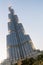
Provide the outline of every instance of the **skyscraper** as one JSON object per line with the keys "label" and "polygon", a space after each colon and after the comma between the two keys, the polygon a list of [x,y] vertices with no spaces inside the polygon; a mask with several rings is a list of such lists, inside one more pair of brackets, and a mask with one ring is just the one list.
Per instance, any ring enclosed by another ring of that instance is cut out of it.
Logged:
{"label": "skyscraper", "polygon": [[13,9],[10,7],[9,8],[9,12],[10,10],[9,16],[8,14],[10,21],[8,23],[8,28],[9,34],[7,36],[7,51],[8,59],[10,59],[16,61],[20,59],[22,59],[33,56],[34,54],[34,52],[35,48],[29,35],[25,34],[25,31],[22,24],[20,23],[19,22],[18,17],[15,13]]}
{"label": "skyscraper", "polygon": [[8,30],[9,34],[7,36],[7,59],[6,59],[0,64],[3,65],[14,65],[16,62],[17,64],[20,59],[20,63],[19,64],[21,65],[21,62],[27,58],[35,57],[41,53],[39,50],[36,50],[31,39],[29,35],[26,34],[22,24],[20,23],[19,22],[18,17],[15,13],[13,9],[10,7],[9,8],[10,13],[8,15],[10,21],[8,23]]}

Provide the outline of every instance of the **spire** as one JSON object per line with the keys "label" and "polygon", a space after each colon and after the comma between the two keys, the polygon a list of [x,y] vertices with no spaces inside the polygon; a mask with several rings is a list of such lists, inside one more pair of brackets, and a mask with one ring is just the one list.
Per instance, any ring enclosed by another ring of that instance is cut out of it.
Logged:
{"label": "spire", "polygon": [[8,16],[11,22],[11,20],[12,20],[16,22],[17,24],[18,20],[18,17],[15,13],[14,9],[10,6],[9,8],[9,12],[10,12],[8,15]]}
{"label": "spire", "polygon": [[14,11],[11,7],[10,5],[9,10],[11,14],[14,14]]}

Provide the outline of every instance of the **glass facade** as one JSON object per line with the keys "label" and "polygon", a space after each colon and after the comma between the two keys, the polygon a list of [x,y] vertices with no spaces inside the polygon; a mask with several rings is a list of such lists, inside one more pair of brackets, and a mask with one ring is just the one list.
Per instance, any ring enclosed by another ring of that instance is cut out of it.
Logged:
{"label": "glass facade", "polygon": [[25,35],[24,32],[25,32],[22,24],[18,22],[18,16],[14,14],[14,10],[13,12],[11,8],[10,10],[10,14],[8,15],[10,20],[10,22],[8,22],[8,31],[10,31],[10,32],[7,36],[7,48],[8,58],[11,59],[15,60],[16,61],[19,59],[23,59],[27,57],[29,57],[33,50],[33,45],[34,47],[33,43],[29,42],[31,41],[31,39],[29,35]]}

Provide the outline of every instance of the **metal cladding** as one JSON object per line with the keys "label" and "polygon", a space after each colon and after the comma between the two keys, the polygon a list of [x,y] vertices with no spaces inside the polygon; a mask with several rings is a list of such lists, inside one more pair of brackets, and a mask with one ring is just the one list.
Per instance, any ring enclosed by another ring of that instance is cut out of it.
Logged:
{"label": "metal cladding", "polygon": [[31,39],[29,35],[26,35],[23,27],[21,23],[18,22],[18,17],[19,16],[15,15],[14,11],[10,6],[9,9],[10,12],[8,16],[9,16],[10,22],[8,22],[8,31],[10,31],[8,35],[7,36],[7,54],[8,52],[7,56],[8,54],[8,59],[14,60],[17,61],[19,59],[23,59],[28,57],[31,56],[31,55],[34,50],[34,46]]}

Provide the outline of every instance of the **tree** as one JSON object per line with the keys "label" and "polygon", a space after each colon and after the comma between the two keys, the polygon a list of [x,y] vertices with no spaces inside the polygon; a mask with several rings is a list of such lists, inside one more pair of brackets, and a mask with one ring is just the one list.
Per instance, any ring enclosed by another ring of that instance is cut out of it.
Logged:
{"label": "tree", "polygon": [[23,61],[22,60],[22,65],[32,65],[35,61],[35,59],[34,58],[30,58],[28,59],[27,59]]}
{"label": "tree", "polygon": [[37,60],[43,60],[43,54],[39,54],[41,55],[38,55]]}

